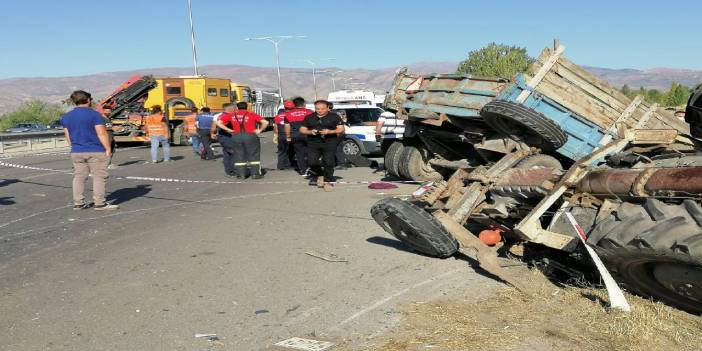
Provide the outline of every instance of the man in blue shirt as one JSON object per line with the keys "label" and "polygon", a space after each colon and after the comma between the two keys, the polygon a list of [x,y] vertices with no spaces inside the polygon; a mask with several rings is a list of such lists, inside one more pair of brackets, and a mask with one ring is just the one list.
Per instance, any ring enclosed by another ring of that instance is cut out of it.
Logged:
{"label": "man in blue shirt", "polygon": [[201,158],[209,160],[214,159],[214,154],[211,145],[212,141],[210,129],[213,124],[213,117],[210,113],[210,107],[202,107],[200,111],[196,118],[197,129],[197,133],[200,139],[202,145],[202,149]]}
{"label": "man in blue shirt", "polygon": [[67,143],[71,146],[71,158],[74,170],[73,187],[73,195],[74,211],[89,208],[85,201],[84,192],[85,182],[91,173],[93,177],[93,197],[95,210],[116,210],[119,206],[105,203],[105,183],[108,176],[107,167],[112,153],[104,119],[101,114],[91,108],[92,99],[90,93],[80,90],[72,92],[70,98],[76,107],[62,116],[60,121],[63,126]]}

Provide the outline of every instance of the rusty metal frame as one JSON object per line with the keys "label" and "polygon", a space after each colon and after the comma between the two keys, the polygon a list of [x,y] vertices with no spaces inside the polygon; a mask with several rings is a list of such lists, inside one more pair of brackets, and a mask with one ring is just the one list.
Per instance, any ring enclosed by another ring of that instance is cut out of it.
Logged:
{"label": "rusty metal frame", "polygon": [[623,150],[631,141],[627,138],[623,138],[612,142],[597,150],[588,157],[580,160],[574,165],[570,169],[561,179],[545,198],[542,199],[537,205],[513,230],[524,239],[561,250],[572,251],[578,243],[578,238],[571,236],[553,232],[547,230],[542,227],[540,221],[541,216],[564,194],[566,190],[572,187],[588,174],[592,165],[605,156]]}

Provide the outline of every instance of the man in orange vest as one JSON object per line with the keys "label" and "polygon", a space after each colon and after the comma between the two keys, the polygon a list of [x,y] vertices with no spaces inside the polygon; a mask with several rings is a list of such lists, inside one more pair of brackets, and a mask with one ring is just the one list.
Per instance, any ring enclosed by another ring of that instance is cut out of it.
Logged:
{"label": "man in orange vest", "polygon": [[183,131],[186,136],[190,138],[191,145],[195,154],[200,155],[201,153],[200,141],[199,136],[197,132],[197,127],[196,122],[198,110],[195,106],[191,110],[192,113],[184,118],[184,124]]}
{"label": "man in orange vest", "polygon": [[145,123],[146,131],[151,143],[151,157],[152,163],[158,163],[158,149],[159,143],[163,146],[163,162],[170,162],[170,149],[169,140],[170,136],[168,124],[166,122],[160,106],[155,104],[151,109],[151,114],[145,118]]}

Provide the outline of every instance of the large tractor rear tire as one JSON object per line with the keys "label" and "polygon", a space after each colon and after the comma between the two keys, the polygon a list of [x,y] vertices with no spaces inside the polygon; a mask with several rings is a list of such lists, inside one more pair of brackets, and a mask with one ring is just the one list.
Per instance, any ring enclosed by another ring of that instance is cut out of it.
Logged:
{"label": "large tractor rear tire", "polygon": [[557,149],[564,145],[567,140],[567,136],[563,130],[553,121],[542,114],[521,104],[509,101],[501,100],[495,100],[486,104],[482,109],[480,114],[491,128],[516,140],[520,140],[526,142],[529,146],[538,147],[546,151],[552,151]]}
{"label": "large tractor rear tire", "polygon": [[389,176],[396,178],[400,176],[398,169],[399,158],[404,148],[404,143],[396,141],[390,145],[385,153],[384,158],[384,165],[385,169]]}
{"label": "large tractor rear tire", "polygon": [[413,249],[423,254],[435,257],[444,258],[451,256],[458,251],[458,243],[433,216],[419,207],[406,201],[395,198],[388,198],[378,201],[371,209],[371,214],[375,221],[386,231]]}
{"label": "large tractor rear tire", "polygon": [[443,176],[438,172],[432,168],[428,161],[427,151],[425,149],[409,145],[404,147],[399,157],[398,172],[400,176],[406,179],[417,181],[435,181],[442,180]]}
{"label": "large tractor rear tire", "polygon": [[597,223],[589,233],[588,242],[595,245],[603,260],[624,285],[632,291],[644,296],[650,297],[695,314],[702,314],[702,207],[692,200],[686,200],[679,204],[666,204],[656,199],[649,199],[643,205],[628,203],[623,203],[607,218]]}

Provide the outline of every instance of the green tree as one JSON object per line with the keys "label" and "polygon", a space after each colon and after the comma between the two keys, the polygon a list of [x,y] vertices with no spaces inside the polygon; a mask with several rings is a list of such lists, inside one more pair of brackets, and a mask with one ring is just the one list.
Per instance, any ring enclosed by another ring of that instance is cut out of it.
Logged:
{"label": "green tree", "polygon": [[18,123],[38,123],[44,125],[48,125],[60,118],[60,116],[66,111],[61,105],[49,103],[39,100],[31,100],[21,104],[18,108],[13,111],[0,116],[0,130],[4,131],[9,128]]}
{"label": "green tree", "polygon": [[661,104],[663,99],[663,95],[659,90],[655,89],[651,89],[647,91],[646,100],[651,103],[657,103]]}
{"label": "green tree", "polygon": [[460,63],[456,73],[492,77],[505,77],[510,78],[519,73],[527,72],[534,61],[534,59],[527,54],[526,48],[501,44],[492,43],[480,49],[469,52],[468,58]]}
{"label": "green tree", "polygon": [[690,94],[690,90],[676,82],[673,82],[669,91],[665,95],[663,99],[663,103],[667,106],[673,107],[685,105],[688,99]]}
{"label": "green tree", "polygon": [[630,87],[626,84],[624,84],[621,88],[620,90],[622,94],[628,97],[631,97],[632,92]]}

